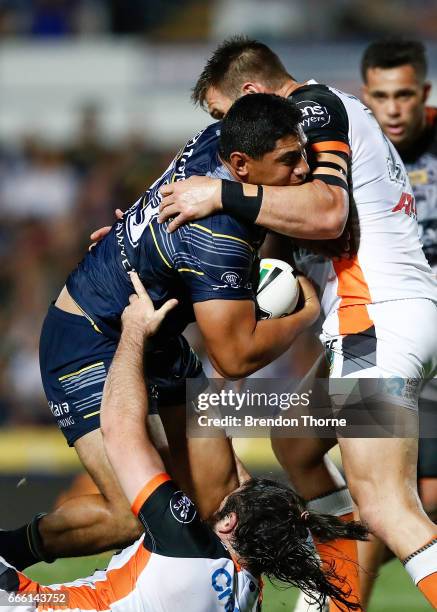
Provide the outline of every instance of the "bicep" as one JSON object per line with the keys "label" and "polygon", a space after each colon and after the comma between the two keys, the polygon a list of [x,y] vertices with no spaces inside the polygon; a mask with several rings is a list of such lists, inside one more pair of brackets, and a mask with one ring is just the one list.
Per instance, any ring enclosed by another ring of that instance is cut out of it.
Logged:
{"label": "bicep", "polygon": [[256,326],[256,313],[254,301],[245,299],[238,300],[217,299],[194,303],[194,310],[197,323],[205,342],[206,348],[213,364],[220,373],[226,368],[227,360],[231,359],[241,345],[245,343],[245,339],[252,335]]}

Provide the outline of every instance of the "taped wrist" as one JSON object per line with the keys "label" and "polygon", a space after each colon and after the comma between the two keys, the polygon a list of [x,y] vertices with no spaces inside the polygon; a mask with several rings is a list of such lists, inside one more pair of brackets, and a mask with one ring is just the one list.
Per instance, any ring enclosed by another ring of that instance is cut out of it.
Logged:
{"label": "taped wrist", "polygon": [[245,196],[242,183],[224,179],[222,182],[222,203],[223,211],[240,219],[251,223],[255,223],[260,211],[263,195],[263,187],[259,184],[256,196]]}

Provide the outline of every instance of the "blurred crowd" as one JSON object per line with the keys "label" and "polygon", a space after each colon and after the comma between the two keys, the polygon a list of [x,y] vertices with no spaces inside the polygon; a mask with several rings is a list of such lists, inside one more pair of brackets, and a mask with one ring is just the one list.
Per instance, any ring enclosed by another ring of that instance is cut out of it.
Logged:
{"label": "blurred crowd", "polygon": [[159,40],[195,41],[221,38],[231,31],[243,31],[252,36],[302,40],[331,40],[336,38],[351,39],[363,37],[378,37],[387,34],[412,34],[432,39],[437,35],[437,3],[429,0],[331,0],[240,0],[236,2],[232,0],[0,0],[0,36],[25,37],[58,37],[100,35],[144,35]]}
{"label": "blurred crowd", "polygon": [[164,169],[175,152],[156,151],[151,144],[140,140],[132,133],[115,146],[107,145],[100,134],[98,109],[89,106],[83,109],[82,118],[73,142],[63,148],[44,141],[44,136],[28,134],[17,145],[0,148],[0,335],[0,424],[9,423],[53,422],[43,395],[38,363],[38,344],[41,325],[50,301],[56,298],[68,274],[80,260],[88,247],[90,231],[114,222],[114,208],[127,208]]}

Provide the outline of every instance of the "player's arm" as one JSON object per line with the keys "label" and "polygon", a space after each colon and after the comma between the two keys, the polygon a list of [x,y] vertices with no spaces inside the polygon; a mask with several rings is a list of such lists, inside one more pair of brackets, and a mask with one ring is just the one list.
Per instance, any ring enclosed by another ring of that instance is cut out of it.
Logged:
{"label": "player's arm", "polygon": [[298,335],[306,328],[313,324],[319,316],[319,303],[314,289],[307,279],[300,277],[302,307],[298,312],[279,319],[256,321],[255,304],[250,300],[222,300],[218,299],[194,303],[194,309],[197,323],[204,339],[207,351],[214,368],[224,377],[236,379],[242,378],[267,365],[288,349]]}
{"label": "player's arm", "polygon": [[[222,199],[222,180],[205,177],[192,177],[186,180],[163,186],[161,190],[163,197],[160,210],[160,222],[175,217],[168,227],[169,231],[173,231],[188,221],[201,218],[223,210],[229,214],[285,235],[298,238],[320,240],[338,238],[343,233],[349,210],[349,199],[347,177],[340,170],[322,165],[322,161],[325,156],[321,154],[313,173],[313,180],[300,186],[263,186],[263,195],[258,207],[257,202],[258,186],[247,184],[235,184],[240,191],[231,200]],[[341,157],[331,155],[337,159],[339,168],[343,161]],[[328,184],[326,180],[333,181],[337,184]]]}
{"label": "player's arm", "polygon": [[[303,128],[307,140],[312,180],[300,186],[263,186],[262,193],[258,186],[198,177],[193,177],[184,182],[163,186],[160,191],[164,197],[161,206],[160,221],[175,217],[169,226],[170,232],[189,220],[197,219],[221,210],[246,222],[252,222],[282,234],[296,238],[318,240],[334,239],[340,237],[345,227],[349,210],[348,174],[350,149],[348,140],[349,127],[347,114],[341,100],[325,88],[313,95],[311,100],[307,99],[306,87],[292,97],[303,112]],[[319,120],[315,122],[305,120],[306,114],[315,112]]]}
{"label": "player's arm", "polygon": [[132,273],[131,278],[137,294],[130,296],[130,304],[125,310],[122,316],[122,334],[105,385],[101,410],[101,428],[106,452],[119,481],[131,504],[143,487],[155,477],[165,472],[163,461],[149,438],[146,426],[148,407],[147,394],[143,371],[144,346],[149,337],[155,334],[167,312],[177,304],[177,300],[170,300],[156,311],[137,275]]}

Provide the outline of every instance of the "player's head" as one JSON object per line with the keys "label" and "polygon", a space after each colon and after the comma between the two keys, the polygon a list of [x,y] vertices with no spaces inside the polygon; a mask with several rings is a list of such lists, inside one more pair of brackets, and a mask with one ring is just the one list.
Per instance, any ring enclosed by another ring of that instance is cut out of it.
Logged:
{"label": "player's head", "polygon": [[224,41],[214,52],[206,64],[192,92],[192,98],[193,102],[203,107],[216,119],[221,119],[236,99],[247,93],[276,93],[291,77],[276,54],[268,47],[262,43],[242,36],[234,36]]}
{"label": "player's head", "polygon": [[[224,543],[231,547],[237,556],[237,561],[255,576],[265,575],[270,579],[274,579],[296,586],[314,598],[314,592],[319,593],[321,599],[327,597],[344,604],[349,591],[346,583],[342,589],[333,584],[332,579],[337,578],[334,565],[322,569],[311,539],[310,534],[324,543],[338,538],[357,539],[365,540],[367,532],[361,524],[353,522],[345,523],[331,515],[322,515],[306,511],[304,501],[286,485],[265,479],[251,479],[227,497],[219,510],[213,518],[214,530]],[[354,606],[349,603],[343,607],[350,609],[361,609],[359,605]]]}
{"label": "player's head", "polygon": [[374,113],[383,130],[396,147],[401,149],[410,146],[420,136],[425,124],[425,103],[429,95],[431,86],[426,80],[427,66],[425,48],[421,42],[396,39],[390,39],[375,42],[369,45],[364,53],[361,64],[361,70],[363,81],[363,93],[364,101]]}
{"label": "player's head", "polygon": [[253,94],[239,99],[232,105],[222,122],[219,146],[220,157],[227,165],[238,180],[254,184],[275,185],[289,185],[302,183],[309,171],[305,156],[305,137],[300,127],[301,113],[294,103],[287,99],[271,94]]}

